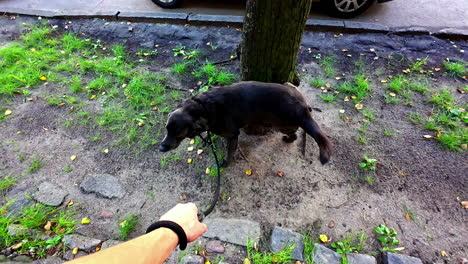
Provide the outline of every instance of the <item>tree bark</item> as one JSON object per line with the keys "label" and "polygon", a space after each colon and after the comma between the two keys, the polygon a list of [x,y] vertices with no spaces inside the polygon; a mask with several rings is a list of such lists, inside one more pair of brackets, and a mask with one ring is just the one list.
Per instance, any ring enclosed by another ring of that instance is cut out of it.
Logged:
{"label": "tree bark", "polygon": [[242,80],[253,80],[257,81],[281,83],[290,82],[295,83],[296,72],[295,68],[297,60],[298,51],[307,18],[310,12],[311,4],[311,0],[248,0],[246,14],[244,20],[242,41],[240,45],[241,76]]}

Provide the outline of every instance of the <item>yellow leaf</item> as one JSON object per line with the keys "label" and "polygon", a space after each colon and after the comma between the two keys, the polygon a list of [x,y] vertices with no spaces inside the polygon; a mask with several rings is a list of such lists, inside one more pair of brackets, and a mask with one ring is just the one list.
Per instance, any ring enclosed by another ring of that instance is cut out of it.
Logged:
{"label": "yellow leaf", "polygon": [[72,155],[71,157],[70,155],[70,160],[72,161],[76,160],[77,156],[76,155]]}
{"label": "yellow leaf", "polygon": [[107,149],[105,149],[102,151],[106,154],[109,153],[109,149],[105,148]]}
{"label": "yellow leaf", "polygon": [[96,95],[90,95],[89,98],[91,100],[95,99],[96,97]]}
{"label": "yellow leaf", "polygon": [[439,71],[442,69],[438,67],[437,66],[434,70],[438,72]]}
{"label": "yellow leaf", "polygon": [[468,201],[462,201],[461,204],[464,209],[468,209]]}
{"label": "yellow leaf", "polygon": [[446,251],[441,251],[440,253],[442,257],[448,257],[448,253],[447,255]]}
{"label": "yellow leaf", "polygon": [[78,252],[78,247],[74,247],[76,248],[73,248],[72,253],[74,255],[76,255]]}
{"label": "yellow leaf", "polygon": [[36,52],[36,49],[34,48],[29,49],[33,52]]}
{"label": "yellow leaf", "polygon": [[351,96],[352,99],[356,99],[358,97],[354,96]]}
{"label": "yellow leaf", "polygon": [[344,108],[343,110],[342,108],[340,111],[339,109],[339,113],[344,114],[345,112]]}
{"label": "yellow leaf", "polygon": [[361,104],[356,104],[355,107],[358,111],[359,110],[363,109],[363,105]]}
{"label": "yellow leaf", "polygon": [[405,249],[404,247],[397,247],[399,248],[394,248],[395,251],[401,251]]}
{"label": "yellow leaf", "polygon": [[44,228],[46,231],[50,231],[51,227],[51,222],[49,221],[47,221],[46,226],[45,224]]}
{"label": "yellow leaf", "polygon": [[321,234],[320,233],[319,238],[322,243],[327,243],[329,240],[327,236],[328,235],[323,234]]}
{"label": "yellow leaf", "polygon": [[20,248],[23,244],[23,242],[19,242],[21,243],[16,244],[11,247],[12,250],[16,250]]}
{"label": "yellow leaf", "polygon": [[198,156],[199,155],[203,153],[203,149],[198,149],[197,152]]}
{"label": "yellow leaf", "polygon": [[251,171],[250,169],[246,171],[245,174],[249,176],[252,175],[252,169]]}
{"label": "yellow leaf", "polygon": [[205,172],[206,174],[210,174],[211,171],[210,168],[206,168]]}
{"label": "yellow leaf", "polygon": [[12,110],[7,109],[4,114],[6,116],[12,114]]}
{"label": "yellow leaf", "polygon": [[193,140],[192,138],[190,141],[190,144],[194,144],[195,142],[194,138]]}
{"label": "yellow leaf", "polygon": [[331,84],[330,83],[327,83],[326,82],[325,87],[330,88],[331,86]]}
{"label": "yellow leaf", "polygon": [[340,51],[345,52],[349,51],[347,50],[349,49],[343,49]]}
{"label": "yellow leaf", "polygon": [[373,48],[370,49],[371,52],[375,52],[375,49]]}
{"label": "yellow leaf", "polygon": [[182,201],[186,200],[188,198],[184,195],[180,195],[182,196],[179,196],[179,199]]}
{"label": "yellow leaf", "polygon": [[411,217],[409,213],[406,213],[405,215],[405,219],[408,221],[412,220],[411,219]]}
{"label": "yellow leaf", "polygon": [[205,264],[211,264],[211,262],[210,261],[206,261]]}
{"label": "yellow leaf", "polygon": [[46,81],[47,79],[48,78],[44,75],[43,75],[38,78],[41,80]]}
{"label": "yellow leaf", "polygon": [[101,250],[101,245],[98,245],[98,247],[97,245],[95,249],[97,253],[99,251]]}
{"label": "yellow leaf", "polygon": [[86,217],[85,217],[81,220],[81,224],[89,224],[91,222],[90,218]]}
{"label": "yellow leaf", "polygon": [[193,152],[194,148],[195,147],[191,146],[187,148],[187,151],[191,152],[192,150]]}
{"label": "yellow leaf", "polygon": [[433,137],[430,135],[423,135],[424,138],[429,139]]}
{"label": "yellow leaf", "polygon": [[75,203],[74,202],[73,200],[69,200],[68,204],[67,202],[67,207],[71,206]]}
{"label": "yellow leaf", "polygon": [[187,162],[189,164],[191,164],[193,161],[193,159],[188,159]]}
{"label": "yellow leaf", "polygon": [[59,103],[58,106],[64,106],[66,104],[63,102],[61,103]]}
{"label": "yellow leaf", "polygon": [[387,83],[389,81],[385,80],[381,80],[381,83]]}
{"label": "yellow leaf", "polygon": [[243,264],[251,264],[250,260],[247,258],[245,258],[243,262]]}
{"label": "yellow leaf", "polygon": [[396,96],[396,94],[392,92],[388,94],[391,96],[394,97]]}
{"label": "yellow leaf", "polygon": [[346,102],[350,101],[350,97],[348,96],[347,95],[344,99],[345,103]]}

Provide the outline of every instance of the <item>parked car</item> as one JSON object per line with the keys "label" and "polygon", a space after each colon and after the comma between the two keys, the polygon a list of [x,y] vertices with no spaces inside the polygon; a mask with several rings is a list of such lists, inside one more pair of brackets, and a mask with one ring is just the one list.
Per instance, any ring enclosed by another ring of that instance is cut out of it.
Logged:
{"label": "parked car", "polygon": [[[328,14],[335,17],[346,18],[351,18],[356,16],[362,13],[366,10],[376,1],[380,3],[390,1],[392,0],[312,0],[315,1],[320,1],[321,5],[324,7]],[[156,4],[164,8],[177,8],[181,4],[183,0],[151,0]]]}

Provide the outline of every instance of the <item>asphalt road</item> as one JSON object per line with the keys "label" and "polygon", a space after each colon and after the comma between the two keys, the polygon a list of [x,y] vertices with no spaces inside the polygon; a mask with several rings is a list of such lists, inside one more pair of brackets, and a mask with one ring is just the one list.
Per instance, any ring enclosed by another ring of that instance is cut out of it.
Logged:
{"label": "asphalt road", "polygon": [[[67,15],[90,15],[120,11],[141,13],[156,12],[169,12],[203,14],[232,15],[243,15],[244,11],[245,0],[186,0],[181,8],[173,10],[161,9],[149,0],[77,0],[73,1],[53,0],[0,0],[0,12],[10,12],[18,10],[22,10],[24,14],[39,15],[41,11],[52,11]],[[432,29],[438,29],[453,28],[463,30],[468,30],[468,0],[394,0],[383,4],[376,4],[364,14],[352,20],[363,22],[379,23],[392,28],[399,28],[422,27]],[[311,18],[320,19],[332,19],[316,9],[312,11]]]}

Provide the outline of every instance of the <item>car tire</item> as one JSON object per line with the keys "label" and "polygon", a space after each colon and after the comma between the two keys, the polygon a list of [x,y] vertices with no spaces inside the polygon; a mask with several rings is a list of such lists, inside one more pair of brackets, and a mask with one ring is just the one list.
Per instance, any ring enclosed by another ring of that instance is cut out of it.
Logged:
{"label": "car tire", "polygon": [[[321,4],[325,9],[327,13],[331,16],[341,18],[352,18],[362,13],[368,9],[376,0],[321,0]],[[357,3],[357,8],[356,6]]]}
{"label": "car tire", "polygon": [[182,1],[183,0],[152,0],[152,2],[159,6],[163,8],[174,8],[179,7]]}

